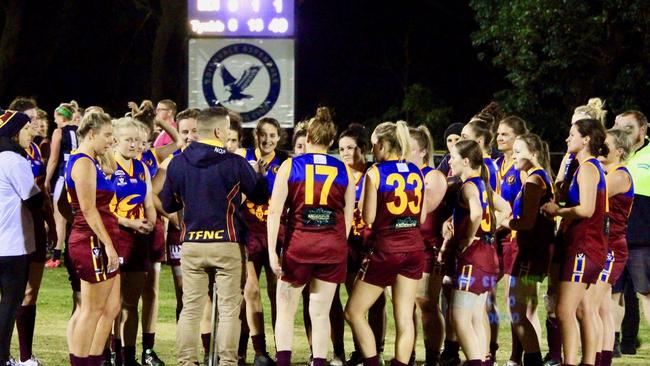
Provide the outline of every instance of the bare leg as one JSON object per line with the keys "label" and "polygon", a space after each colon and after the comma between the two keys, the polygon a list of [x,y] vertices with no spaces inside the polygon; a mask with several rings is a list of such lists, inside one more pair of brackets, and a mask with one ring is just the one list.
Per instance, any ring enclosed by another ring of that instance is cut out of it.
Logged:
{"label": "bare leg", "polygon": [[383,295],[383,288],[369,284],[361,280],[357,280],[354,284],[353,290],[347,302],[344,314],[346,320],[350,325],[359,347],[358,351],[362,353],[363,357],[368,358],[373,357],[377,355],[377,350],[373,332],[366,318],[366,314],[370,308],[375,302],[379,296]]}

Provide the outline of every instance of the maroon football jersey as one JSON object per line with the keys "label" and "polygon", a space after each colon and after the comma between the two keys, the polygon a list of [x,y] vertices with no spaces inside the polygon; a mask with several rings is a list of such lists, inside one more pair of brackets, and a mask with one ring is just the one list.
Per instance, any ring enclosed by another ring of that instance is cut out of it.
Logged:
{"label": "maroon football jersey", "polygon": [[378,185],[374,187],[377,191],[377,203],[375,221],[372,226],[372,237],[375,249],[385,252],[404,252],[419,251],[424,249],[424,244],[420,232],[419,223],[424,186],[421,172],[414,164],[393,160],[389,160],[374,164],[367,174],[373,174]]}
{"label": "maroon football jersey", "polygon": [[[420,227],[420,232],[425,245],[428,248],[440,248],[443,241],[442,230],[442,226],[448,215],[446,213],[444,202],[441,202],[435,210],[427,214],[425,221]],[[428,173],[437,174],[435,169],[428,166],[422,167],[422,173],[425,178]],[[441,172],[437,171],[438,173],[442,174]]]}
{"label": "maroon football jersey", "polygon": [[285,205],[289,210],[286,228],[285,254],[298,262],[305,263],[340,263],[346,260],[347,252],[347,241],[345,219],[345,195],[350,179],[345,164],[330,155],[307,153],[290,159],[290,168],[288,178],[288,188],[289,193]]}

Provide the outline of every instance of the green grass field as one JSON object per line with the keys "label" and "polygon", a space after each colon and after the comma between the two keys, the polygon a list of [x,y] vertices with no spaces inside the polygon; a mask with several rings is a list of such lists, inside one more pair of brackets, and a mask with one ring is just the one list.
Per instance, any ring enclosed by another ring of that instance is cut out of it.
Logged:
{"label": "green grass field", "polygon": [[[60,268],[53,270],[46,270],[38,304],[37,323],[35,335],[35,353],[46,366],[68,365],[68,355],[65,334],[66,325],[71,311],[71,292],[65,269]],[[172,278],[169,267],[164,266],[161,274],[160,309],[155,348],[159,356],[170,365],[175,364],[175,302]],[[650,332],[643,319],[640,328],[640,337],[643,343],[637,354],[613,360],[615,365],[650,365]],[[298,364],[305,364],[309,356],[309,349],[304,334],[301,311],[299,308],[295,324],[296,332],[293,361]],[[500,348],[497,360],[502,361],[509,357],[510,347],[510,337],[509,324],[503,319],[499,338]],[[386,351],[384,355],[386,360],[391,359],[394,348],[394,325],[390,315],[386,340]],[[351,330],[346,328],[346,353],[352,350]],[[418,362],[422,360],[424,353],[421,338],[417,345]],[[12,351],[13,356],[18,356],[17,337],[14,332]],[[267,335],[269,350],[273,350],[273,337]],[[249,346],[248,362],[252,362],[252,346]],[[539,309],[542,322],[545,318],[543,306]],[[267,334],[271,335],[270,317],[268,317]],[[269,309],[268,299],[264,299],[265,309]],[[341,296],[345,300],[348,296],[343,289]],[[393,314],[389,304],[388,314]],[[138,344],[138,355],[141,350]],[[498,304],[503,304],[501,298]]]}

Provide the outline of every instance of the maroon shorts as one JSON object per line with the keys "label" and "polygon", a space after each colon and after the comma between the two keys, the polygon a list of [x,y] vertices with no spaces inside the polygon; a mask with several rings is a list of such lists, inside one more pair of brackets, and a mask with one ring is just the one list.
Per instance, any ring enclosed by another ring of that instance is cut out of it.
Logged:
{"label": "maroon shorts", "polygon": [[518,253],[518,248],[516,238],[512,238],[511,233],[501,239],[502,254],[499,257],[499,266],[501,274],[506,274],[510,275],[513,271],[513,267]]}
{"label": "maroon shorts", "polygon": [[281,280],[297,286],[302,286],[310,282],[312,278],[318,279],[326,282],[337,283],[344,283],[347,275],[347,268],[346,261],[342,260],[336,263],[302,263],[288,255],[284,255],[282,259],[282,272]]}
{"label": "maroon shorts", "polygon": [[173,267],[177,267],[181,265],[181,254],[182,242],[181,231],[174,228],[170,228],[167,233],[166,244],[166,256],[167,254],[166,262]]}
{"label": "maroon shorts", "polygon": [[456,268],[456,273],[453,277],[453,283],[454,289],[469,292],[480,295],[493,289],[496,285],[498,277],[498,273],[490,273],[485,271],[473,264],[462,261],[458,261]]}
{"label": "maroon shorts", "polygon": [[149,256],[149,263],[157,263],[165,261],[165,234],[164,225],[162,220],[159,216],[156,221],[155,227],[153,233],[149,234],[150,237],[149,242],[149,248],[148,252]]}
{"label": "maroon shorts", "polygon": [[95,234],[91,232],[75,232],[73,229],[68,244],[69,256],[71,260],[72,267],[80,280],[92,283],[98,283],[115,277],[120,271],[107,272],[107,258],[104,247]]}
{"label": "maroon shorts", "polygon": [[588,256],[583,253],[579,253],[572,256],[567,256],[563,263],[560,277],[560,281],[589,284],[594,284],[596,283],[603,268],[591,260]]}
{"label": "maroon shorts", "polygon": [[120,260],[120,270],[124,272],[144,272],[149,271],[151,267],[151,262],[149,261],[148,248],[152,245],[148,242],[152,239],[152,235],[141,235],[120,227],[119,236],[113,240]]}
{"label": "maroon shorts", "polygon": [[610,250],[607,256],[607,261],[606,259],[605,265],[599,276],[599,281],[606,282],[613,286],[617,281],[620,277],[623,272],[627,260],[626,256],[622,258],[616,257],[614,252]]}
{"label": "maroon shorts", "polygon": [[512,277],[521,278],[529,278],[541,283],[549,272],[551,253],[550,247],[546,247],[548,248],[542,251],[537,249],[519,248],[519,252],[514,261],[512,270],[510,273]]}
{"label": "maroon shorts", "polygon": [[68,274],[68,278],[73,292],[81,292],[81,287],[80,280],[76,272],[71,258],[69,254],[69,247],[63,252],[64,264]]}
{"label": "maroon shorts", "polygon": [[367,255],[362,264],[358,277],[361,281],[380,287],[385,287],[393,285],[398,275],[400,275],[414,280],[418,280],[422,278],[424,263],[424,250],[419,251],[388,253],[380,251],[373,251]]}

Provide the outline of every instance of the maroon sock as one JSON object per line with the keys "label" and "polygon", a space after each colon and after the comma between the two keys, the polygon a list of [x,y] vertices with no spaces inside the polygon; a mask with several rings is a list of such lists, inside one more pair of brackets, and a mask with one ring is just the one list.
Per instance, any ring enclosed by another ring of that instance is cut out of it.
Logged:
{"label": "maroon sock", "polygon": [[564,366],[577,366],[575,365],[562,363],[561,365]]}
{"label": "maroon sock", "polygon": [[401,362],[394,358],[390,361],[390,366],[407,366],[407,364]]}
{"label": "maroon sock", "polygon": [[239,343],[238,348],[238,355],[239,357],[243,357],[245,358],[247,351],[247,349],[249,334],[242,331],[240,335]]}
{"label": "maroon sock", "polygon": [[368,358],[363,358],[363,366],[379,366],[379,359],[378,355],[375,355],[375,356]]}
{"label": "maroon sock", "polygon": [[497,350],[499,349],[499,346],[497,342],[490,342],[489,348],[490,350],[491,359],[493,360],[497,360],[496,359]]}
{"label": "maroon sock", "polygon": [[559,326],[559,322],[556,318],[548,317],[546,321],[547,335],[547,342],[549,349],[549,353],[552,359],[558,361],[562,359],[561,350],[562,352],[562,343],[561,332]]}
{"label": "maroon sock", "polygon": [[511,361],[516,362],[516,363],[521,365],[522,363],[522,358],[524,351],[521,342],[515,332],[514,327],[511,327],[512,348],[510,358]]}
{"label": "maroon sock", "polygon": [[600,366],[601,364],[601,352],[597,352],[596,355],[595,359],[594,366]]}
{"label": "maroon sock", "polygon": [[211,333],[202,333],[201,335],[201,339],[204,351],[205,355],[209,354],[210,346]]}
{"label": "maroon sock", "polygon": [[290,366],[291,356],[292,351],[288,350],[284,350],[286,351],[278,351],[276,354],[276,360],[277,366]]}
{"label": "maroon sock", "polygon": [[251,336],[252,344],[253,342],[253,347],[255,351],[255,355],[258,356],[265,354],[266,354],[266,345],[265,334],[258,334],[260,335],[255,335]]}
{"label": "maroon sock", "polygon": [[88,366],[88,357],[78,357],[72,354],[69,354],[70,364],[72,366]]}
{"label": "maroon sock", "polygon": [[104,356],[102,355],[89,355],[89,357],[87,359],[87,366],[102,366],[102,365],[104,361]]}
{"label": "maroon sock", "polygon": [[447,355],[451,354],[452,355],[458,356],[460,348],[460,346],[459,342],[455,341],[450,341],[444,340],[444,345],[443,354]]}
{"label": "maroon sock", "polygon": [[580,366],[596,366],[592,364],[591,364],[581,363]]}
{"label": "maroon sock", "polygon": [[466,361],[465,365],[470,366],[483,366],[483,361],[479,359],[473,359],[475,360],[470,360]]}
{"label": "maroon sock", "polygon": [[312,362],[312,366],[325,366],[326,363],[326,359],[322,358],[313,358]]}
{"label": "maroon sock", "polygon": [[135,360],[135,356],[136,352],[135,350],[135,346],[124,346],[122,349],[122,356],[123,362],[129,364],[130,362]]}
{"label": "maroon sock", "polygon": [[142,343],[143,351],[145,350],[152,349],[154,348],[155,338],[155,333],[142,333]]}
{"label": "maroon sock", "polygon": [[36,314],[36,305],[30,305],[26,306],[20,306],[16,315],[16,326],[19,340],[20,358],[21,362],[29,360],[32,356],[32,348]]}
{"label": "maroon sock", "polygon": [[612,364],[613,351],[607,351],[603,350],[601,353],[600,366],[611,366]]}
{"label": "maroon sock", "polygon": [[489,354],[483,362],[482,360],[482,366],[494,366],[494,360]]}
{"label": "maroon sock", "polygon": [[333,348],[334,356],[338,356],[339,357],[343,360],[345,359],[345,354],[344,343],[342,342],[338,342],[335,344],[333,344]]}

